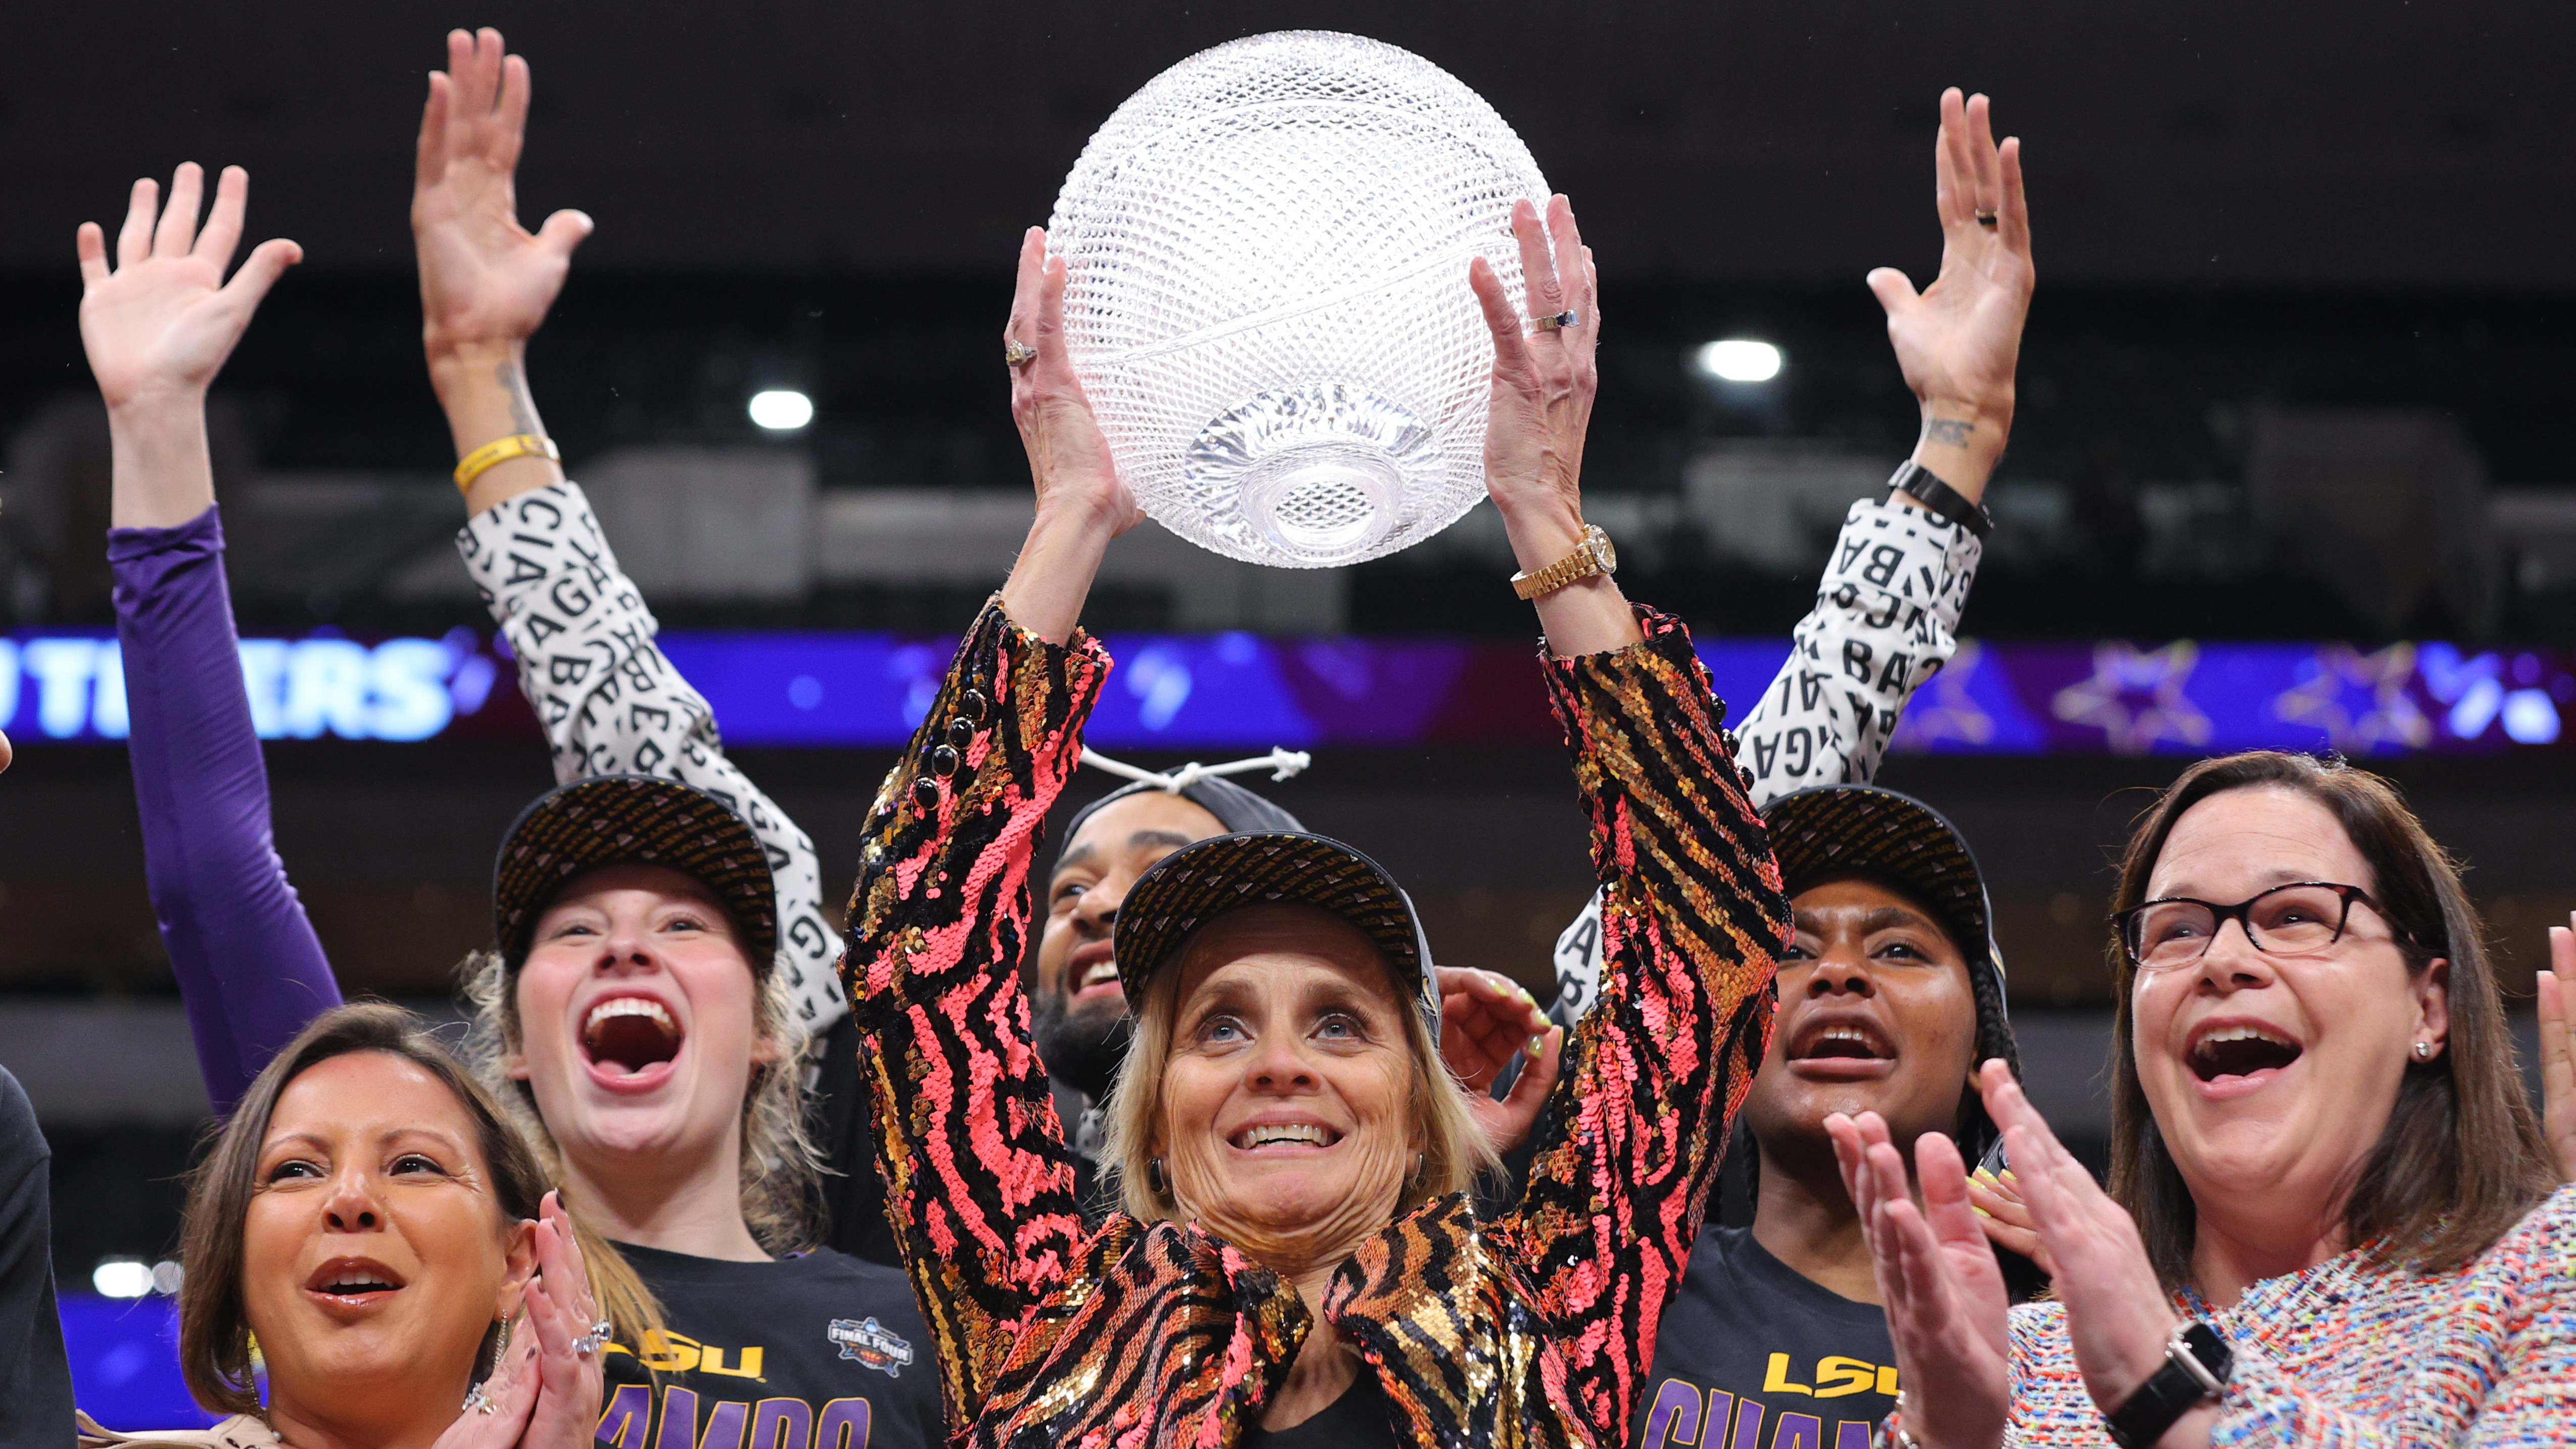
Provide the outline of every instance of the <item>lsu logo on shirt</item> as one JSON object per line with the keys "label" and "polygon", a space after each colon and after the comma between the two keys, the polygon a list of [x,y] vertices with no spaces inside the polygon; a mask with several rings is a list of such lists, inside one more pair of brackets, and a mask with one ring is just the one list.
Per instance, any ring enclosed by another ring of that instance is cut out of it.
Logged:
{"label": "lsu logo on shirt", "polygon": [[1768,1357],[1763,1393],[1777,1408],[1760,1399],[1713,1388],[1705,1391],[1683,1379],[1667,1379],[1659,1386],[1646,1416],[1639,1449],[1697,1446],[1701,1449],[1868,1449],[1877,1424],[1876,1418],[1843,1418],[1806,1410],[1807,1404],[1871,1392],[1892,1398],[1898,1393],[1898,1369],[1844,1356],[1828,1356],[1818,1361],[1804,1383],[1792,1378],[1789,1354],[1775,1352]]}
{"label": "lsu logo on shirt", "polygon": [[607,1352],[632,1354],[643,1367],[656,1373],[701,1373],[758,1380],[763,1377],[764,1348],[756,1345],[731,1351],[731,1363],[727,1362],[728,1350],[673,1332],[649,1330],[642,1336],[640,1351],[611,1343]]}

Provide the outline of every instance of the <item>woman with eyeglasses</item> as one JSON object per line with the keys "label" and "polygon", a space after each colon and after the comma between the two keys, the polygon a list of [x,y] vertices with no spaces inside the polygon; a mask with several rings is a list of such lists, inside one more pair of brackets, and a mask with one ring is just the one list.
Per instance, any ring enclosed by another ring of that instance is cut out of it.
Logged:
{"label": "woman with eyeglasses", "polygon": [[1905,1389],[1880,1441],[1929,1449],[1990,1449],[1997,1445],[2562,1445],[2576,1441],[2576,1189],[2564,1189],[2524,1091],[2480,924],[2453,862],[2383,780],[2338,761],[2262,751],[2205,761],[2187,770],[2137,826],[2117,884],[2112,1169],[2107,1195],[2066,1151],[1997,1063],[1983,1073],[2039,1243],[2054,1260],[2056,1301],[2007,1310],[1954,1145],[1935,1133],[1915,1146],[1922,1202],[1909,1198],[1900,1150],[1873,1115],[1830,1124],[1873,1248]]}

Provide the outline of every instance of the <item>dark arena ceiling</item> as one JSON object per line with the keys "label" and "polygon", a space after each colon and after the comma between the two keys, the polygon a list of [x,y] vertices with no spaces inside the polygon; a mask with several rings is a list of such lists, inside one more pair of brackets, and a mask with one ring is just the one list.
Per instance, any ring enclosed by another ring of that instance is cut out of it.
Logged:
{"label": "dark arena ceiling", "polygon": [[406,172],[423,81],[449,25],[496,23],[534,64],[540,98],[522,198],[530,214],[579,204],[601,223],[583,258],[592,269],[921,275],[1001,264],[1018,227],[1040,219],[1084,139],[1126,93],[1184,54],[1245,33],[1302,26],[1358,30],[1417,50],[1476,86],[1524,135],[1554,184],[1574,195],[1610,273],[1687,280],[1853,280],[1872,263],[1930,264],[1927,154],[1937,87],[1952,82],[1997,95],[1999,123],[2026,136],[2044,276],[2078,284],[2564,291],[2576,197],[2576,111],[2565,86],[2576,8],[2554,3],[1975,3],[1423,3],[1214,4],[576,0],[455,6],[411,3],[218,5],[149,1],[13,6],[0,55],[0,152],[8,158],[0,270],[66,270],[75,223],[117,214],[125,179],[189,158],[253,168],[257,233],[298,237],[316,270],[407,271]]}

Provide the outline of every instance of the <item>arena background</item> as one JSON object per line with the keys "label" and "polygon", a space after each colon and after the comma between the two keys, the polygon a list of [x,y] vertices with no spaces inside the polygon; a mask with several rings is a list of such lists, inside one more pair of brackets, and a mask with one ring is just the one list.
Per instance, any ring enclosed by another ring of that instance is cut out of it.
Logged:
{"label": "arena background", "polygon": [[[2576,753],[2558,711],[2576,706],[2575,115],[2562,84],[2576,11],[2538,4],[1423,4],[600,3],[22,7],[0,53],[0,587],[15,672],[0,697],[19,755],[0,792],[0,1059],[28,1082],[55,1150],[56,1259],[67,1295],[134,1283],[170,1251],[177,1184],[205,1103],[143,887],[134,808],[106,680],[106,435],[75,335],[74,225],[120,216],[127,183],[187,159],[252,169],[251,233],[305,244],[215,393],[216,457],[242,625],[284,661],[272,767],[280,849],[349,988],[432,1002],[487,927],[490,850],[548,770],[445,538],[458,522],[444,431],[423,377],[404,208],[422,78],[448,25],[500,24],[538,79],[522,211],[580,205],[600,223],[531,361],[538,401],[668,628],[764,659],[718,707],[750,721],[777,680],[819,719],[831,649],[935,644],[1002,575],[1026,488],[994,355],[1013,244],[1118,99],[1192,50],[1268,28],[1350,28],[1418,50],[1488,96],[1580,209],[1605,271],[1604,381],[1585,488],[1622,548],[1630,593],[1683,612],[1704,639],[1781,647],[1844,502],[1881,482],[1915,427],[1863,271],[1936,266],[1927,154],[1941,85],[1991,91],[2000,128],[2025,137],[2041,284],[2023,356],[2021,417],[1990,501],[2001,522],[1966,618],[1994,687],[1914,733],[1882,778],[1949,811],[1988,868],[2036,1096],[2098,1150],[2108,867],[2130,817],[2194,752],[2252,738],[2373,754],[2465,861],[2513,981],[2576,899],[2566,821]],[[1543,979],[1547,942],[1585,893],[1582,838],[1558,751],[1527,725],[1535,684],[1491,666],[1532,634],[1489,516],[1425,547],[1335,575],[1261,575],[1149,536],[1122,548],[1090,617],[1181,652],[1240,637],[1314,670],[1467,660],[1431,725],[1316,724],[1313,772],[1277,792],[1315,827],[1365,843],[1416,889],[1442,957]],[[789,721],[733,732],[742,760],[845,870],[888,744]],[[412,639],[440,641],[443,713],[428,738],[293,694],[302,664]],[[1145,764],[1248,753],[1272,743],[1172,710],[1131,746]],[[1694,370],[1697,347],[1728,336],[1774,343],[1786,364],[1767,384],[1724,384]],[[811,398],[810,426],[766,432],[745,405],[771,388]]]}

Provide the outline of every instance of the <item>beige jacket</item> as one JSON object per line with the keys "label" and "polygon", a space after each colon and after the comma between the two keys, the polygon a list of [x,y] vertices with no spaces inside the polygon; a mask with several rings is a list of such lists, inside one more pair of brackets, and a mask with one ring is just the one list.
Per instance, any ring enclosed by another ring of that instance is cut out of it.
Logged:
{"label": "beige jacket", "polygon": [[139,1449],[285,1449],[281,1441],[265,1422],[253,1415],[234,1415],[209,1428],[124,1434],[102,1428],[84,1412],[77,1415],[80,1449],[108,1449],[112,1446],[135,1446]]}

